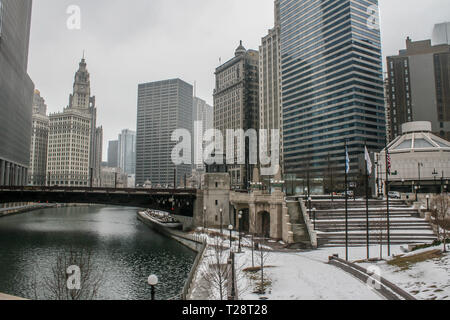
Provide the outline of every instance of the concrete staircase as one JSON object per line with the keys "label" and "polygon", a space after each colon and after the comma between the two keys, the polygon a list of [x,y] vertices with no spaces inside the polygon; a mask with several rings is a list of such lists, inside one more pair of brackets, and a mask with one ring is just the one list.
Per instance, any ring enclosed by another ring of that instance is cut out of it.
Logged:
{"label": "concrete staircase", "polygon": [[[437,239],[430,224],[425,220],[420,218],[420,214],[416,209],[412,208],[402,201],[398,200],[390,201],[390,216],[391,244],[398,245],[417,243],[428,243]],[[345,200],[336,200],[332,202],[329,200],[312,201],[312,208],[316,208],[316,218],[315,222],[319,247],[334,247],[345,246]],[[366,246],[366,204],[365,200],[348,200],[349,232],[349,242],[350,246]],[[370,240],[370,244],[387,244],[387,215],[386,201],[374,200],[369,200],[369,212]],[[312,215],[311,220],[315,219]]]}
{"label": "concrete staircase", "polygon": [[294,244],[298,247],[307,248],[311,247],[311,243],[307,228],[301,212],[300,205],[298,201],[287,201],[286,203],[288,208],[288,212],[290,217],[290,222],[292,225],[292,230],[294,237]]}

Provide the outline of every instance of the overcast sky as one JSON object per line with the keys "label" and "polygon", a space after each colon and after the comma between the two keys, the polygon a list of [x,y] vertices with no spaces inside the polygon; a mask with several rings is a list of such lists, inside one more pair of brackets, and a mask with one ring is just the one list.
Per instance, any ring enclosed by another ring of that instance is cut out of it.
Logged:
{"label": "overcast sky", "polygon": [[[230,59],[242,39],[246,48],[258,49],[261,39],[273,25],[273,0],[51,0],[34,0],[29,61],[29,74],[45,99],[50,113],[61,111],[68,103],[68,98],[72,90],[74,76],[84,49],[91,78],[92,94],[96,96],[98,112],[98,124],[104,127],[104,159],[106,159],[107,141],[117,139],[118,132],[127,128],[135,130],[136,122],[137,87],[139,83],[175,78],[180,78],[192,84],[197,82],[197,96],[212,104],[212,94],[214,87],[214,69],[218,66],[220,57],[224,61]],[[408,35],[414,40],[430,39],[434,24],[450,20],[450,0],[380,0],[382,38],[384,55],[393,55],[405,46],[405,40]],[[78,5],[81,10],[81,30],[69,30],[66,25],[69,16],[66,12],[69,5]]]}

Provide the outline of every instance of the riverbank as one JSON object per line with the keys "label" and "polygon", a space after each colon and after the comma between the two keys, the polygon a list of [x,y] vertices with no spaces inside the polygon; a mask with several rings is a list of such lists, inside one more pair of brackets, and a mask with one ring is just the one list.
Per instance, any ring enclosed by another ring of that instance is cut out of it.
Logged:
{"label": "riverbank", "polygon": [[177,229],[166,228],[148,219],[141,217],[138,213],[138,219],[150,228],[174,240],[195,252],[197,252],[197,256],[191,269],[182,291],[179,297],[174,297],[173,299],[181,298],[183,300],[188,300],[191,294],[191,292],[195,287],[193,282],[196,277],[198,273],[198,269],[203,259],[204,254],[207,249],[207,242],[205,238],[196,234],[189,233],[185,231],[175,230]]}
{"label": "riverbank", "polygon": [[23,205],[4,208],[0,208],[0,218],[3,217],[18,214],[29,212],[37,210],[53,208],[76,207],[84,207],[91,206],[93,205],[85,204],[60,204],[54,203],[50,204],[46,203],[45,204],[41,203],[33,203],[31,204]]}

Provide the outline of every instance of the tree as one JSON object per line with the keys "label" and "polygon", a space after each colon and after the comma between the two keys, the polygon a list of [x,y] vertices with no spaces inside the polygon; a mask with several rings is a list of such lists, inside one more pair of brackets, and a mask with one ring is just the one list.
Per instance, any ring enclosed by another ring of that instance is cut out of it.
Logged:
{"label": "tree", "polygon": [[446,244],[448,231],[450,227],[450,196],[447,194],[443,194],[434,197],[432,201],[432,209],[433,207],[432,213],[433,221],[437,228],[438,236],[443,242],[444,252],[447,252]]}
{"label": "tree", "polygon": [[260,266],[260,278],[258,292],[260,294],[265,294],[265,278],[264,269],[266,265],[266,263],[269,257],[269,250],[262,245],[260,242],[257,246],[259,262]]}
{"label": "tree", "polygon": [[224,239],[220,237],[215,237],[212,244],[208,247],[207,256],[205,256],[204,262],[200,268],[202,276],[205,281],[206,286],[208,286],[207,290],[211,289],[215,289],[219,294],[220,300],[224,300],[224,297],[226,297],[226,284],[228,280],[229,267],[227,263],[227,252]]}
{"label": "tree", "polygon": [[56,261],[50,268],[50,274],[43,277],[40,287],[43,289],[39,290],[38,282],[35,276],[31,285],[31,291],[34,296],[34,299],[38,300],[42,298],[46,300],[95,300],[98,296],[99,289],[103,281],[103,277],[104,271],[99,269],[99,266],[94,263],[92,252],[88,250],[76,250],[72,248],[67,251],[60,252],[57,256]]}

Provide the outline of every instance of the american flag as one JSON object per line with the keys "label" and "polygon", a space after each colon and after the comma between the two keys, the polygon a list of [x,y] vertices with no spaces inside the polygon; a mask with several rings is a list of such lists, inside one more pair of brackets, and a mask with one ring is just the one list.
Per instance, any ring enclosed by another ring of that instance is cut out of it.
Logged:
{"label": "american flag", "polygon": [[391,157],[389,152],[387,149],[386,153],[387,151],[387,168],[388,174],[391,174]]}

